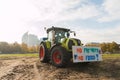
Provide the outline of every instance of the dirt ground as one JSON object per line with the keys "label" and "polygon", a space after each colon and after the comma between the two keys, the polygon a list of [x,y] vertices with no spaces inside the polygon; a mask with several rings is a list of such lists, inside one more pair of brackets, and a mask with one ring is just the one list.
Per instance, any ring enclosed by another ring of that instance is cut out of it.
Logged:
{"label": "dirt ground", "polygon": [[8,58],[0,59],[0,80],[120,80],[120,59],[107,59],[99,63],[92,63],[86,64],[76,63],[78,64],[69,63],[69,65],[65,68],[57,68],[53,66],[49,63],[41,63],[38,58],[26,57],[28,58],[16,58],[12,57],[14,58]]}

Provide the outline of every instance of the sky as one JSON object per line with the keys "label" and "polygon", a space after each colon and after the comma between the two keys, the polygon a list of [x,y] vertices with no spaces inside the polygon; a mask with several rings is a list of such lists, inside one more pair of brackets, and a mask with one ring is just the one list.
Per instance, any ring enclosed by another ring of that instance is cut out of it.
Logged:
{"label": "sky", "polygon": [[106,42],[110,42],[114,41],[120,44],[120,0],[0,0],[0,42],[5,41],[11,43],[13,43],[17,41],[19,43],[21,43],[21,39],[24,33],[28,31],[29,34],[34,34],[38,36],[38,38],[41,38],[46,36],[46,31],[45,33],[44,27],[48,28],[52,26],[67,28],[69,28],[74,31],[76,32],[76,38],[80,39],[83,43],[94,42],[101,42],[99,43]]}

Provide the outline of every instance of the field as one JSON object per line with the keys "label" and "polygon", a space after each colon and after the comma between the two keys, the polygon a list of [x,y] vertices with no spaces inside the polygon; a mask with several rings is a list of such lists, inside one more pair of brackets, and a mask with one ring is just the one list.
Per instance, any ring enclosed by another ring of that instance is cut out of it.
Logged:
{"label": "field", "polygon": [[80,63],[74,64],[72,62],[65,68],[57,68],[53,66],[49,63],[43,63],[39,62],[38,54],[0,54],[0,80],[120,80],[120,54],[104,54],[103,57],[103,61],[101,62],[97,62],[85,64]]}
{"label": "field", "polygon": [[109,58],[114,59],[112,58],[116,59],[114,58],[120,58],[120,54],[103,54],[103,59],[111,59]]}

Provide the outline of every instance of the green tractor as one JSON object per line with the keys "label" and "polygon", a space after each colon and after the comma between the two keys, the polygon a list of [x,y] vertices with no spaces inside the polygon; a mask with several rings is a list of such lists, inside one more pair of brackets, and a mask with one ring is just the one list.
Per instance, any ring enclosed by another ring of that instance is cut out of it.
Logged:
{"label": "green tractor", "polygon": [[[80,62],[82,62],[80,61],[76,59],[80,59],[80,57],[78,54],[76,55],[77,52],[74,51],[78,51],[78,53],[81,51],[83,51],[83,47],[80,51],[80,49],[82,45],[81,41],[79,39],[71,38],[70,37],[70,33],[74,33],[75,36],[75,32],[70,30],[71,29],[61,28],[56,27],[52,27],[50,28],[49,28],[46,30],[47,34],[47,38],[44,38],[42,42],[41,40],[39,54],[40,61],[44,63],[51,62],[52,64],[53,65],[57,67],[65,67],[69,62],[73,60],[73,62]],[[91,57],[89,56],[88,55],[88,59],[91,59],[91,62],[92,61],[96,61],[92,59],[94,58],[94,57],[89,58]],[[92,50],[95,51],[96,47],[95,49]],[[85,56],[86,58],[87,60],[87,56]],[[86,62],[87,61],[82,61],[83,62]],[[87,63],[88,62],[89,62],[88,60]],[[81,58],[82,59],[82,56]]]}

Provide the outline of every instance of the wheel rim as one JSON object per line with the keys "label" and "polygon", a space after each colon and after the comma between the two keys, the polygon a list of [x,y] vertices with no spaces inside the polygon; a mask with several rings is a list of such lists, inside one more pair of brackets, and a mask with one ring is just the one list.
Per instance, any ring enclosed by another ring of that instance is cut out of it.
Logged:
{"label": "wheel rim", "polygon": [[44,49],[41,45],[40,50],[40,51],[39,55],[40,53],[39,57],[40,55],[40,60],[43,60],[44,56]]}
{"label": "wheel rim", "polygon": [[61,53],[59,51],[55,51],[53,54],[53,59],[56,64],[60,64],[61,62]]}

